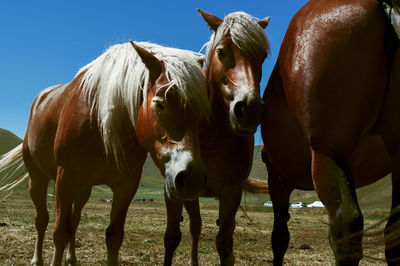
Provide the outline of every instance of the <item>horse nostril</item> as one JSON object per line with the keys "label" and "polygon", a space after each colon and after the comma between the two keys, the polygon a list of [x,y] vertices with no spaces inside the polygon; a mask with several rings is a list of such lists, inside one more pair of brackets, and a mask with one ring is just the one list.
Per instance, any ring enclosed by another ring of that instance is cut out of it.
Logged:
{"label": "horse nostril", "polygon": [[239,101],[235,104],[234,109],[234,113],[236,117],[240,119],[243,118],[244,112],[244,101]]}
{"label": "horse nostril", "polygon": [[187,172],[186,171],[182,171],[178,173],[175,178],[175,181],[174,181],[176,189],[179,191],[183,190],[185,185],[185,177],[187,174]]}

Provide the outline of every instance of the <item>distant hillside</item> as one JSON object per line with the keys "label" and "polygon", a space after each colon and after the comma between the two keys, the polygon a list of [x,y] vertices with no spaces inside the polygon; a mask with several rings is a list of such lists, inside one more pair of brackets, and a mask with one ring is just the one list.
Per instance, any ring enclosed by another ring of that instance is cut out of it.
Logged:
{"label": "distant hillside", "polygon": [[253,161],[253,165],[250,173],[250,177],[262,180],[267,180],[268,173],[265,165],[261,158],[261,156],[262,146],[255,146],[254,149]]}
{"label": "distant hillside", "polygon": [[12,149],[18,145],[22,142],[22,139],[21,139],[17,136],[11,132],[7,130],[0,128],[0,155],[5,153]]}
{"label": "distant hillside", "polygon": [[[373,184],[357,190],[359,202],[362,209],[378,209],[389,210],[391,202],[391,181],[390,175]],[[153,162],[150,155],[149,155],[144,165],[143,169],[141,182],[135,198],[142,197],[146,198],[151,197],[160,200],[163,198],[163,178],[158,169]],[[262,146],[255,146],[253,165],[250,175],[251,177],[263,180],[267,180],[268,173],[265,165],[261,159],[261,152]],[[3,154],[18,145],[22,140],[8,130],[0,129],[0,154]],[[307,203],[311,203],[319,198],[314,191],[306,191],[296,190],[292,193],[291,202],[300,201]],[[268,195],[253,195],[246,193],[242,199],[249,204],[261,205],[265,201],[270,199]],[[111,191],[103,186],[101,188],[93,190],[92,197],[96,197],[100,195],[111,197]],[[52,194],[52,187],[48,190]],[[205,200],[213,200],[211,199],[202,199]]]}

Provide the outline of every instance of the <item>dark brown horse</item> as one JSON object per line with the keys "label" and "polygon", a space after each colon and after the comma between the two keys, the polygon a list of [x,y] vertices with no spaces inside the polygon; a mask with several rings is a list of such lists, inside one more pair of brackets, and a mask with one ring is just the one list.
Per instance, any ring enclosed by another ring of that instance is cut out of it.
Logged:
{"label": "dark brown horse", "polygon": [[314,189],[328,210],[329,218],[329,237],[337,265],[357,264],[362,257],[362,245],[363,217],[356,198],[355,189],[373,182],[392,172],[392,212],[385,230],[386,258],[389,264],[400,263],[399,211],[400,191],[400,51],[398,42],[380,4],[373,0],[310,0],[292,19],[282,44],[277,62],[266,88],[263,98],[266,105],[266,117],[261,125],[264,144],[262,155],[269,172],[268,182],[274,210],[274,226],[272,236],[272,245],[275,265],[281,265],[289,243],[289,234],[287,224],[290,193],[295,189]]}
{"label": "dark brown horse", "polygon": [[[200,140],[201,156],[207,172],[207,186],[205,195],[217,197],[220,203],[219,212],[219,230],[216,241],[218,253],[220,257],[221,265],[230,265],[234,264],[233,245],[233,234],[235,226],[235,215],[240,204],[243,187],[254,187],[248,178],[252,163],[254,144],[253,134],[264,116],[265,109],[260,96],[260,85],[262,64],[269,51],[269,44],[263,29],[267,26],[269,18],[258,20],[243,12],[237,12],[227,15],[223,20],[208,13],[198,10],[214,32],[207,46],[205,73],[209,91],[212,110],[212,114],[209,121],[204,121],[200,127]],[[167,229],[165,235],[165,247],[166,251],[164,265],[171,265],[173,254],[181,239],[180,223],[183,203],[166,198],[168,218]],[[190,217],[190,230],[192,237],[191,265],[198,265],[198,241],[201,228],[201,221],[198,198],[197,200],[185,202],[184,205]]]}
{"label": "dark brown horse", "polygon": [[[51,87],[41,92],[36,98],[32,106],[28,127],[22,147],[23,158],[31,179],[30,194],[36,208],[35,224],[37,231],[36,246],[32,264],[43,264],[42,255],[42,245],[49,218],[46,204],[47,186],[50,179],[55,179],[55,189],[57,216],[53,238],[55,249],[52,265],[61,265],[65,246],[69,243],[66,259],[67,264],[76,264],[74,242],[82,208],[89,198],[92,186],[98,184],[106,184],[113,190],[113,196],[110,223],[106,233],[106,241],[108,253],[107,262],[110,266],[117,264],[118,252],[123,239],[126,214],[131,201],[137,190],[147,152],[149,152],[165,178],[165,192],[171,198],[183,200],[193,200],[205,189],[206,175],[200,156],[198,129],[200,120],[209,117],[210,107],[202,69],[199,61],[203,60],[192,52],[164,47],[149,43],[136,43],[132,42],[113,46],[97,59],[83,68],[70,83]],[[9,154],[10,158],[22,150],[20,146]]]}

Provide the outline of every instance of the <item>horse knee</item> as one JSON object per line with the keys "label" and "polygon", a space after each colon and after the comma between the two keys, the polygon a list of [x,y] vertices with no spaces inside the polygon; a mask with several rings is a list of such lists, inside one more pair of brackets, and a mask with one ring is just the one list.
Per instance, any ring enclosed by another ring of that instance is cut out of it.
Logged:
{"label": "horse knee", "polygon": [[[331,226],[332,230],[338,234],[342,235],[344,234],[351,235],[355,233],[360,233],[360,237],[362,235],[363,225],[363,217],[360,210],[357,208],[347,208],[342,207],[337,210],[336,215],[333,220],[333,224]],[[343,232],[342,234],[338,232]]]}
{"label": "horse knee", "polygon": [[201,228],[202,222],[200,219],[199,221],[193,222],[191,220],[190,227],[190,231],[192,236],[199,236],[201,232]]}
{"label": "horse knee", "polygon": [[42,213],[37,212],[34,220],[36,230],[40,232],[44,232],[46,229],[48,225],[49,219],[49,215],[47,211],[46,211]]}
{"label": "horse knee", "polygon": [[72,236],[72,228],[68,226],[63,228],[56,227],[53,234],[53,242],[56,247],[62,249],[64,249],[68,243]]}

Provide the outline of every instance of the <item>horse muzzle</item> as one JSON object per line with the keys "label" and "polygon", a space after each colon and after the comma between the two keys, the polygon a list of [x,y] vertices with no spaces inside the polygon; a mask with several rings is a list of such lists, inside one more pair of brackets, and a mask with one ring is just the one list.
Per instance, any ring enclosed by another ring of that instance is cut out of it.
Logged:
{"label": "horse muzzle", "polygon": [[266,112],[266,105],[259,96],[257,98],[250,100],[247,98],[240,100],[232,102],[231,106],[232,106],[230,113],[230,119],[233,131],[237,134],[243,136],[253,135],[256,131],[258,126],[262,121],[265,116]]}
{"label": "horse muzzle", "polygon": [[187,151],[180,151],[175,154],[175,156],[171,156],[170,161],[165,164],[165,190],[167,197],[177,200],[182,201],[186,201],[193,200],[199,197],[200,193],[203,192],[206,186],[206,173],[204,168],[201,163],[199,163],[192,158],[191,154]]}

